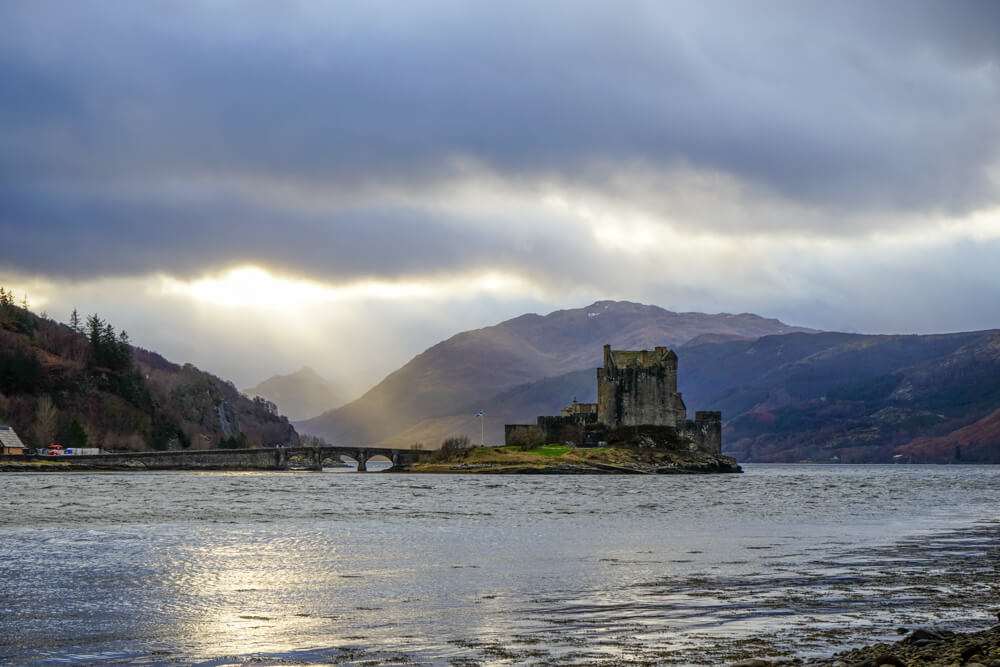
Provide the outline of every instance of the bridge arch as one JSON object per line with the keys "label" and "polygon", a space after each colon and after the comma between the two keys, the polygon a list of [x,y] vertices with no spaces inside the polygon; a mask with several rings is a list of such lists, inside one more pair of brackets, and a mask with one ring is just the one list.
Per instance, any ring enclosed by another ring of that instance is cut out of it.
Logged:
{"label": "bridge arch", "polygon": [[420,451],[373,447],[359,447],[330,446],[326,447],[308,449],[311,455],[312,469],[321,471],[323,461],[329,459],[342,460],[342,456],[348,458],[358,463],[358,472],[366,472],[368,461],[388,461],[393,467],[411,463],[419,459],[424,452]]}

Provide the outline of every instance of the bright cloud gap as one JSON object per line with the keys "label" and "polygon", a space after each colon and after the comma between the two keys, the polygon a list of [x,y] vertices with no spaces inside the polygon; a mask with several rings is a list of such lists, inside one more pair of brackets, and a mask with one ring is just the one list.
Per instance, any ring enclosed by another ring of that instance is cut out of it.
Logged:
{"label": "bright cloud gap", "polygon": [[248,307],[252,306],[285,307],[373,300],[406,300],[411,299],[442,300],[486,294],[499,295],[515,293],[522,294],[533,290],[531,284],[519,276],[495,272],[488,272],[476,275],[451,276],[439,279],[421,279],[390,281],[378,280],[364,280],[342,285],[332,285],[310,280],[275,275],[267,270],[256,266],[241,266],[213,275],[186,282],[170,276],[161,276],[159,288],[162,294],[183,296],[228,307]]}

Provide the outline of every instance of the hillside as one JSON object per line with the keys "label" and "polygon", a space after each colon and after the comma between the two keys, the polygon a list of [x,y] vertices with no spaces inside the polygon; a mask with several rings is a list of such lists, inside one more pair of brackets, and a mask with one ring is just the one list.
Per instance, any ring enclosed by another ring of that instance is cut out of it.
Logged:
{"label": "hillside", "polygon": [[894,454],[901,457],[906,461],[978,463],[982,462],[995,463],[1000,462],[1000,408],[985,417],[973,423],[937,437],[921,437],[893,450]]}
{"label": "hillside", "polygon": [[[515,386],[599,365],[602,344],[610,343],[619,348],[651,348],[657,345],[677,346],[704,334],[755,339],[764,335],[807,330],[750,314],[675,313],[658,307],[626,302],[601,301],[584,308],[556,311],[545,316],[526,314],[491,327],[460,333],[418,355],[356,401],[296,425],[301,431],[323,437],[334,443],[376,443],[431,418],[460,414],[457,409],[478,403]],[[480,432],[477,425],[471,435]]]}
{"label": "hillside", "polygon": [[[498,444],[504,442],[504,423],[534,423],[537,415],[555,415],[575,397],[582,402],[592,402],[596,400],[596,377],[594,369],[587,369],[516,386],[487,399],[463,406],[453,415],[425,419],[410,427],[381,441],[379,446],[394,447],[408,447],[415,443],[420,443],[431,449],[451,435],[466,434],[477,445],[483,437],[486,443]],[[481,410],[485,412],[483,424],[476,415]]]}
{"label": "hillside", "polygon": [[28,447],[43,447],[56,442],[67,446],[139,451],[150,449],[205,448],[220,446],[250,446],[296,442],[298,436],[287,420],[278,416],[274,405],[262,400],[251,400],[241,395],[234,385],[190,365],[178,366],[149,351],[131,347],[124,332],[116,334],[112,326],[94,315],[84,325],[74,321],[74,328],[39,316],[0,298],[0,422],[13,426]]}
{"label": "hillside", "polygon": [[[840,333],[790,334],[749,340],[706,343],[703,339],[679,348],[678,386],[689,410],[722,410],[724,418],[724,451],[744,461],[890,462],[897,454],[903,461],[924,462],[966,462],[1000,462],[1000,331],[923,336],[878,336]],[[486,438],[489,443],[502,441],[502,423],[532,423],[537,414],[555,414],[574,397],[588,403],[597,397],[593,368],[521,386],[463,408],[454,415],[423,421],[389,440],[401,445],[406,442],[434,443],[443,434],[467,433],[476,442],[480,436],[474,410],[487,410]]]}
{"label": "hillside", "polygon": [[[988,331],[928,336],[869,336],[838,334],[768,337],[756,342],[699,347],[683,352],[682,369],[687,369],[685,395],[688,405],[722,410],[725,418],[724,442],[727,452],[744,461],[836,461],[849,462],[890,461],[898,448],[924,436],[942,436],[973,423],[1000,407],[1000,332]],[[927,458],[912,450],[912,461],[940,460],[939,453]],[[1000,451],[993,451],[992,460],[1000,462]]]}
{"label": "hillside", "polygon": [[331,383],[322,377],[311,367],[306,366],[289,375],[275,375],[253,387],[244,389],[243,393],[250,397],[259,396],[275,404],[280,413],[292,420],[304,420],[318,415],[332,408],[337,407],[346,402],[347,396]]}

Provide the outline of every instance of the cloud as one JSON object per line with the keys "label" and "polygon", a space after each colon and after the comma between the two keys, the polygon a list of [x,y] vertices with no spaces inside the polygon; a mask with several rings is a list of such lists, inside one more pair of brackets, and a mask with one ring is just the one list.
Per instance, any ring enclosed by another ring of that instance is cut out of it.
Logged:
{"label": "cloud", "polygon": [[157,180],[224,173],[354,185],[374,182],[408,184],[449,177],[448,163],[456,156],[469,156],[512,178],[540,179],[549,174],[598,189],[606,174],[585,166],[639,160],[664,170],[678,163],[724,174],[787,198],[845,209],[873,206],[914,211],[931,206],[963,211],[997,195],[982,170],[997,158],[998,49],[987,37],[998,10],[989,3],[960,3],[957,11],[927,3],[840,3],[832,10],[821,3],[771,3],[768,9],[715,4],[630,3],[625,5],[508,3],[502,5],[342,3],[333,6],[242,4],[239,10],[216,4],[100,3],[79,9],[44,3],[8,7],[4,13],[11,39],[4,51],[2,77],[19,85],[8,88],[0,107],[25,140],[4,166],[9,175],[39,173],[81,181]]}
{"label": "cloud", "polygon": [[[961,269],[974,266],[991,281],[999,276],[983,252],[995,249],[1000,190],[1000,61],[1000,7],[993,2],[607,3],[157,2],[100,1],[77,5],[39,0],[0,7],[0,273],[62,286],[132,278],[121,299],[137,298],[149,280],[203,286],[240,267],[256,267],[324,294],[349,295],[371,315],[384,312],[357,295],[398,289],[450,324],[480,325],[515,313],[514,305],[571,306],[606,297],[642,300],[690,310],[754,310],[820,326],[890,327],[877,308],[885,298],[902,304],[921,291],[954,306],[945,288],[961,294],[979,283]],[[486,313],[460,292],[466,285],[498,314],[477,322],[462,318],[463,309]],[[918,309],[899,308],[895,323],[929,325]],[[956,304],[948,328],[981,321]],[[493,276],[504,276],[505,296],[480,289]],[[913,267],[933,256],[933,272]]]}

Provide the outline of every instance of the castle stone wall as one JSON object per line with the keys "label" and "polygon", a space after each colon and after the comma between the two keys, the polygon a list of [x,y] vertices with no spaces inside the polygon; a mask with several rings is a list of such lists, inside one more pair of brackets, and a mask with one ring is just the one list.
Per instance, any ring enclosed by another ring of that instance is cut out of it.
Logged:
{"label": "castle stone wall", "polygon": [[504,424],[505,445],[543,444],[546,442],[545,435],[538,425],[534,424]]}
{"label": "castle stone wall", "polygon": [[684,428],[679,432],[685,437],[696,443],[698,449],[707,453],[718,455],[722,455],[721,444],[722,435],[721,418],[721,411],[697,411],[694,420],[686,420]]}
{"label": "castle stone wall", "polygon": [[569,416],[538,416],[537,425],[543,435],[545,443],[552,443],[559,442],[580,445],[584,444],[586,425],[596,423],[597,418],[595,413],[580,413]]}

